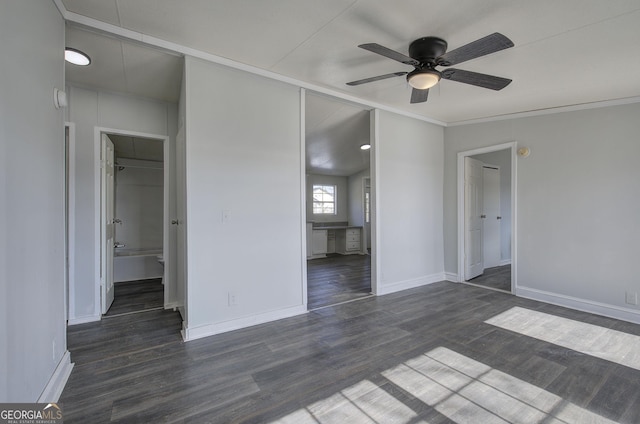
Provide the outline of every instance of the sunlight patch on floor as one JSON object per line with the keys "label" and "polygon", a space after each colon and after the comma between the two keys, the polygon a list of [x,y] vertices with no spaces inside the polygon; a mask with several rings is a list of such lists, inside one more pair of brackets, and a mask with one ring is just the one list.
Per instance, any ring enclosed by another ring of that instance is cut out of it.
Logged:
{"label": "sunlight patch on floor", "polygon": [[429,424],[422,420],[418,420],[415,412],[387,392],[368,380],[364,380],[329,397],[298,410],[274,422],[279,424],[344,423],[396,423]]}
{"label": "sunlight patch on floor", "polygon": [[554,344],[586,354],[640,370],[640,336],[630,334],[606,328],[520,307],[514,307],[486,321],[486,323],[508,330]]}
{"label": "sunlight patch on floor", "polygon": [[614,423],[614,422],[575,405],[552,393],[446,348],[440,347],[382,373],[386,378],[434,408],[439,412],[458,424],[473,423],[531,423],[535,422],[554,423]]}
{"label": "sunlight patch on floor", "polygon": [[[440,347],[380,373],[390,382],[458,424],[539,423],[551,424],[588,423],[614,424],[614,422],[569,402],[550,392],[444,347]],[[402,402],[370,381],[365,380],[327,398],[300,409],[282,418],[274,423],[319,424],[354,422],[361,423],[427,423],[417,417],[417,413]]]}

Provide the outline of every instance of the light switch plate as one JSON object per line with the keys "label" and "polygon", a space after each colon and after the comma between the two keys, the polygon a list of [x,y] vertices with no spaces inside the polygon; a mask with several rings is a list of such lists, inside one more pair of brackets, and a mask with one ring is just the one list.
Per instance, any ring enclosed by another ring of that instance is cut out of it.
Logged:
{"label": "light switch plate", "polygon": [[633,305],[638,305],[638,296],[637,292],[626,292],[625,302],[628,304]]}

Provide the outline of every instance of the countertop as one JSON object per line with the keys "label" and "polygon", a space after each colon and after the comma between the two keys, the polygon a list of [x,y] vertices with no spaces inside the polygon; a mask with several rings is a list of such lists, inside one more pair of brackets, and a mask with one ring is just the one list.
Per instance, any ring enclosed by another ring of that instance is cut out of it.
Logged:
{"label": "countertop", "polygon": [[357,228],[361,229],[364,227],[360,226],[321,226],[319,227],[315,226],[317,227],[312,227],[313,230],[339,230],[344,229]]}

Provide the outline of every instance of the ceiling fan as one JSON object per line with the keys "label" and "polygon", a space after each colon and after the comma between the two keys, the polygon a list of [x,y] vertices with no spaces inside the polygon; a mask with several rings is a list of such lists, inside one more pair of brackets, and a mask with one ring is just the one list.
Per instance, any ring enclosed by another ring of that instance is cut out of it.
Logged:
{"label": "ceiling fan", "polygon": [[447,53],[447,42],[440,38],[431,36],[420,38],[412,42],[409,47],[409,56],[375,43],[362,44],[358,47],[414,67],[412,72],[395,72],[350,82],[346,85],[354,86],[394,77],[406,75],[407,81],[413,88],[411,96],[411,103],[418,103],[427,102],[429,89],[437,84],[441,78],[495,90],[500,90],[508,85],[512,80],[500,77],[452,68],[445,69],[441,71],[436,70],[436,66],[451,66],[514,46],[513,42],[505,36],[496,32],[451,51]]}

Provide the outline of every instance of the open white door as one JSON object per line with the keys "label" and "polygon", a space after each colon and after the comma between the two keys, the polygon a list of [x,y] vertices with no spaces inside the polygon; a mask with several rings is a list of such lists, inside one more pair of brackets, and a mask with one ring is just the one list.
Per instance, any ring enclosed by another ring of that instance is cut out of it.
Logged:
{"label": "open white door", "polygon": [[501,225],[500,202],[500,169],[485,165],[483,168],[483,215],[487,217],[483,221],[483,252],[484,268],[496,267],[500,265],[501,259]]}
{"label": "open white door", "polygon": [[114,298],[113,259],[114,253],[114,212],[115,208],[114,199],[114,144],[106,134],[102,134],[101,139],[101,251],[101,284],[102,314],[106,313],[113,302]]}
{"label": "open white door", "polygon": [[483,258],[482,209],[483,192],[482,188],[483,180],[483,163],[475,159],[469,157],[465,157],[465,174],[464,172],[465,188],[465,280],[469,280],[482,274],[484,270]]}

